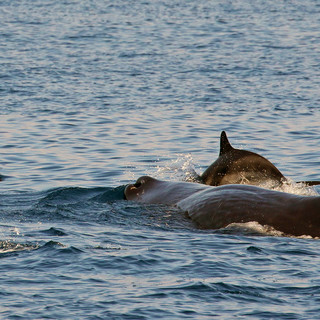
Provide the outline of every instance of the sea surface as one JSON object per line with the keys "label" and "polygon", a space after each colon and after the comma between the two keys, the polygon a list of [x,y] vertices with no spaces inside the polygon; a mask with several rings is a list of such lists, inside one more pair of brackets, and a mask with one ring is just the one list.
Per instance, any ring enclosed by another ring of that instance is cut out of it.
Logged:
{"label": "sea surface", "polygon": [[123,200],[123,187],[143,174],[171,181],[185,181],[204,171],[219,155],[219,133],[225,129],[233,146],[257,152],[272,161],[292,182],[285,191],[300,194],[319,194],[320,188],[306,189],[293,181],[320,180],[320,2],[316,0],[234,0],[198,1],[167,0],[107,1],[53,0],[1,0],[0,6],[0,205],[0,319],[277,319],[320,319],[320,240],[309,236],[289,237],[253,222],[243,225],[233,225],[221,230],[201,230],[176,208],[162,205],[144,205]]}

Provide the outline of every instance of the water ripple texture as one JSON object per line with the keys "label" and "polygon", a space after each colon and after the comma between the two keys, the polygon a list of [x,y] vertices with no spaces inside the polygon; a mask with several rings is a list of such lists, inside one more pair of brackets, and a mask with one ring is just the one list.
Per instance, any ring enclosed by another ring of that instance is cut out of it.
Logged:
{"label": "water ripple texture", "polygon": [[[191,180],[206,169],[218,156],[220,131],[226,130],[233,147],[254,151],[269,159],[287,177],[295,181],[320,180],[320,94],[320,7],[317,0],[294,1],[208,1],[154,0],[150,1],[4,0],[0,2],[0,175],[0,319],[236,319],[319,319],[320,260],[319,239],[288,237],[279,232],[253,222],[232,225],[220,230],[200,230],[178,208],[159,205],[143,205],[123,200],[123,188],[143,174],[166,180]],[[285,192],[318,194],[319,186],[308,191],[290,183]]]}

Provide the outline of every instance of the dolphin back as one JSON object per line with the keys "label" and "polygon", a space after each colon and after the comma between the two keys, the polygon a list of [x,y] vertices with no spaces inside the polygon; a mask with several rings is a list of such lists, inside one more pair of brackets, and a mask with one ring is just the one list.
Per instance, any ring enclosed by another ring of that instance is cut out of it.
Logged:
{"label": "dolphin back", "polygon": [[228,139],[225,131],[222,131],[220,138],[220,151],[218,159],[209,166],[200,177],[203,184],[215,186],[227,184],[238,184],[261,185],[271,181],[273,185],[278,185],[282,183],[285,178],[281,172],[267,159],[260,155],[250,151],[237,149],[233,148]]}

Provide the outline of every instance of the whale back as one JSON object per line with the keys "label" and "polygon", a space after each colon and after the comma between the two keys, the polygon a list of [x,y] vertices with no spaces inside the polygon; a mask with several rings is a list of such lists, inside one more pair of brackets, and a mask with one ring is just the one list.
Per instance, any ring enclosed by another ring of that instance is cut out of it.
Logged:
{"label": "whale back", "polygon": [[173,182],[157,180],[147,176],[143,176],[138,179],[136,183],[128,185],[125,190],[125,199],[152,204],[175,205],[186,213],[200,228],[207,229],[216,229],[223,228],[232,223],[242,223],[255,221],[262,225],[267,225],[285,233],[298,236],[305,235],[316,237],[320,237],[320,196],[307,197],[267,189],[249,185],[228,185],[216,187],[201,184],[184,182]]}
{"label": "whale back", "polygon": [[197,183],[179,182],[171,182],[158,180],[148,176],[143,176],[138,178],[135,184],[130,184],[126,186],[124,194],[126,200],[130,200],[137,201],[145,203],[159,203],[168,205],[172,205],[184,199],[197,192],[210,188],[209,186]]}
{"label": "whale back", "polygon": [[297,236],[308,235],[315,237],[320,237],[320,196],[315,196],[309,197],[296,195],[257,187],[248,185],[227,185],[205,190],[196,193],[177,203],[178,207],[187,212],[189,217],[200,227],[204,229],[212,229],[223,228],[232,223],[243,223],[255,221],[262,225],[267,225],[285,233]]}

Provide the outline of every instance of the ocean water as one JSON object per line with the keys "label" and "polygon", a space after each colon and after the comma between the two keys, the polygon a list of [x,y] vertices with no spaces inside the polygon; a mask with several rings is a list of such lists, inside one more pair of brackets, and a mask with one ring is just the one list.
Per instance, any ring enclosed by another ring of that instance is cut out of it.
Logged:
{"label": "ocean water", "polygon": [[[160,205],[143,205],[123,200],[124,186],[143,175],[174,181],[185,180],[204,171],[218,156],[220,132],[225,129],[233,146],[257,152],[268,158],[292,181],[320,180],[320,36],[320,5],[317,0],[243,1],[166,1],[38,0],[32,1],[2,0],[0,4],[0,160],[0,290],[0,319],[320,319],[320,262],[319,239],[308,237],[289,237],[253,222],[245,225],[232,225],[222,230],[200,230],[177,208]],[[286,191],[294,193],[320,193],[319,186],[311,190],[291,184]]]}

